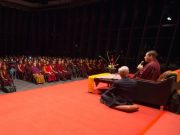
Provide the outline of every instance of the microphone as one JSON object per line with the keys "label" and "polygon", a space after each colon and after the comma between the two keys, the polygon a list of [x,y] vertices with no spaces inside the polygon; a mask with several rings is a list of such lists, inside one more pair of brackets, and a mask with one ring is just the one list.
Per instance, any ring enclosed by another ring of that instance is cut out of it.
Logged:
{"label": "microphone", "polygon": [[141,61],[140,65],[143,65],[144,63],[144,61]]}
{"label": "microphone", "polygon": [[133,76],[134,79],[140,72],[140,70],[138,68],[139,66],[143,66],[144,62],[145,61],[141,61],[137,68],[138,69],[134,74],[134,78]]}
{"label": "microphone", "polygon": [[141,61],[141,63],[136,67],[139,68],[137,67],[142,66],[143,68],[144,64],[143,66],[144,62],[145,61]]}

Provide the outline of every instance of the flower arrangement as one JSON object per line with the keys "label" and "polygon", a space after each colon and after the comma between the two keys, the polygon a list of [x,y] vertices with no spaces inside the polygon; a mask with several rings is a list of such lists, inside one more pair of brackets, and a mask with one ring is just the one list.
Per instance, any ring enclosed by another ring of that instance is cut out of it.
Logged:
{"label": "flower arrangement", "polygon": [[118,57],[115,59],[114,55],[111,54],[110,56],[108,50],[107,52],[107,56],[108,60],[107,61],[104,57],[100,56],[99,57],[104,60],[107,64],[108,65],[107,68],[110,72],[114,72],[115,69],[116,71],[116,66],[118,66],[117,62],[120,56],[119,54]]}

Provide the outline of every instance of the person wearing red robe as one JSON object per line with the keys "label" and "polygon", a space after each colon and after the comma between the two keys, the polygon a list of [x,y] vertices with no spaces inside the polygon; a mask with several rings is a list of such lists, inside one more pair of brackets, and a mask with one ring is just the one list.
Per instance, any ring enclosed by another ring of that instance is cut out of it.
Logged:
{"label": "person wearing red robe", "polygon": [[57,64],[56,65],[56,70],[58,73],[61,80],[66,80],[66,76],[63,70],[62,66],[62,62],[61,61],[63,60],[58,60]]}
{"label": "person wearing red robe", "polygon": [[47,61],[44,65],[43,69],[46,77],[47,77],[47,81],[49,82],[56,81],[56,77],[53,71],[52,70],[51,64],[50,66],[49,61]]}
{"label": "person wearing red robe", "polygon": [[62,71],[66,79],[71,79],[71,74],[68,70],[68,67],[66,66],[68,66],[66,61],[64,60],[61,61]]}
{"label": "person wearing red robe", "polygon": [[153,50],[152,51],[148,51],[145,56],[144,59],[147,64],[144,66],[141,64],[139,64],[137,68],[138,68],[138,71],[136,75],[135,73],[135,78],[139,78],[144,79],[156,81],[159,78],[160,74],[160,65],[157,59],[156,60],[157,54],[157,52]]}
{"label": "person wearing red robe", "polygon": [[18,72],[19,79],[24,80],[25,80],[25,63],[22,62],[22,60],[20,60],[18,66],[17,64]]}
{"label": "person wearing red robe", "polygon": [[0,78],[2,87],[11,85],[12,84],[12,80],[9,73],[8,72],[6,64],[2,65],[2,68],[0,74]]}

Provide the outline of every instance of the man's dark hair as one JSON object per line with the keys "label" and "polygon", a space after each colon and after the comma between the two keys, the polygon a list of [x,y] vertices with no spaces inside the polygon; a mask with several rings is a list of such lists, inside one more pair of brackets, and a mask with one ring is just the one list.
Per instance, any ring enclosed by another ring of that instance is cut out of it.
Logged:
{"label": "man's dark hair", "polygon": [[152,51],[148,51],[147,54],[147,55],[151,56],[155,58],[158,56],[157,52],[154,50],[150,50]]}

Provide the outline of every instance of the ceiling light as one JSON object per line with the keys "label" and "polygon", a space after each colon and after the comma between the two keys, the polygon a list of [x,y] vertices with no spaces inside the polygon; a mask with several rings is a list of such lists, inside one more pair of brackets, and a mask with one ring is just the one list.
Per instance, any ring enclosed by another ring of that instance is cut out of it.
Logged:
{"label": "ceiling light", "polygon": [[168,16],[166,19],[169,21],[173,20],[172,19],[172,18]]}

